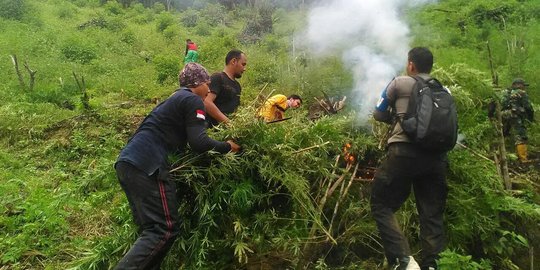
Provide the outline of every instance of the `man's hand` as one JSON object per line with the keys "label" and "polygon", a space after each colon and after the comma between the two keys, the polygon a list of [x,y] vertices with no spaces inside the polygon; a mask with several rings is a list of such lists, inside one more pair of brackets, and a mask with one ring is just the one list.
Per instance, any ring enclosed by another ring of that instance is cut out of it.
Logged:
{"label": "man's hand", "polygon": [[233,141],[232,140],[228,140],[227,143],[229,143],[231,147],[231,151],[237,153],[241,150],[241,146],[240,146]]}

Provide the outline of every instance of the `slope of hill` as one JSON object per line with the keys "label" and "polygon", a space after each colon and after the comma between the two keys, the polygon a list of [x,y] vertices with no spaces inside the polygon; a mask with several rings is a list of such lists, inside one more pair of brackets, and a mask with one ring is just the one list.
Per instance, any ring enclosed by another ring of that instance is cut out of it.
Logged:
{"label": "slope of hill", "polygon": [[[352,103],[346,111],[314,121],[306,120],[307,106],[291,113],[293,120],[265,126],[253,118],[259,95],[298,92],[310,104],[324,91],[330,95],[350,95],[354,77],[337,54],[319,58],[296,46],[297,33],[304,29],[309,6],[273,8],[258,0],[254,6],[239,4],[232,10],[213,1],[203,1],[187,9],[167,11],[163,3],[147,7],[135,1],[0,0],[0,99],[0,206],[0,269],[110,269],[135,240],[136,231],[125,196],[117,182],[113,167],[116,156],[145,114],[177,88],[177,74],[181,64],[186,37],[199,43],[202,64],[211,72],[220,71],[226,51],[237,46],[249,56],[248,70],[243,78],[242,105],[231,128],[210,132],[215,139],[235,138],[246,148],[242,156],[186,155],[178,158],[181,163],[195,166],[175,173],[182,190],[182,232],[162,269],[282,269],[295,267],[313,269],[381,269],[383,254],[369,208],[369,179],[383,152],[378,146],[385,129],[377,124],[360,125]],[[496,132],[484,108],[501,91],[493,88],[486,41],[490,46],[499,86],[506,87],[515,76],[527,79],[536,111],[540,111],[539,77],[535,76],[539,67],[540,5],[535,1],[476,1],[446,0],[407,10],[414,44],[432,47],[438,60],[434,75],[451,88],[457,100],[464,147],[450,153],[449,197],[447,214],[448,249],[441,255],[441,269],[529,269],[531,260],[540,265],[532,250],[540,250],[538,191],[540,180],[539,167],[518,165],[508,145],[513,190],[505,190],[492,159]],[[417,213],[411,199],[398,215],[415,251],[419,249]],[[533,156],[539,157],[540,127],[537,121],[530,126],[530,148]],[[344,143],[352,144],[351,152],[356,155],[356,163],[348,164],[341,158]],[[16,57],[20,76],[13,66]]]}

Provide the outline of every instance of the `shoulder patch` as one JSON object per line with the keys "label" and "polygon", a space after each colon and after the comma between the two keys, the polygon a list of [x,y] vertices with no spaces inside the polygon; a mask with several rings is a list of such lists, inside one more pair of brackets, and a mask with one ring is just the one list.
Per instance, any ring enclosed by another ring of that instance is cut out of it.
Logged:
{"label": "shoulder patch", "polygon": [[202,120],[205,120],[205,112],[202,110],[196,110],[196,117]]}

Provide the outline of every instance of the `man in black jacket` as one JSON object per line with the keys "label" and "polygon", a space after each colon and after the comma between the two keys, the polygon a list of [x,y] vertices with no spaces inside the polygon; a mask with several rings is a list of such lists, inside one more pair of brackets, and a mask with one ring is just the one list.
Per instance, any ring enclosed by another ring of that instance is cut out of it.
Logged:
{"label": "man in black jacket", "polygon": [[213,140],[206,135],[205,122],[206,115],[203,101],[209,93],[209,76],[205,68],[196,63],[188,63],[180,73],[179,80],[181,88],[177,90],[167,99],[154,108],[142,123],[121,152],[115,165],[118,178],[121,185],[126,194],[135,222],[139,227],[139,236],[135,243],[119,263],[115,269],[159,269],[161,263],[176,238],[178,232],[178,203],[176,197],[176,185],[169,177],[169,165],[167,159],[169,155],[181,151],[189,144],[194,151],[201,152],[212,150],[222,153],[233,152],[238,152],[241,148],[232,141],[222,142]]}

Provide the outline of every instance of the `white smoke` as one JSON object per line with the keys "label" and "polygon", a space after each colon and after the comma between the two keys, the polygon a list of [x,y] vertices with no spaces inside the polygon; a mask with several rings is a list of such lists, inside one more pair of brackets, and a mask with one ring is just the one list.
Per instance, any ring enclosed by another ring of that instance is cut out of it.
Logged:
{"label": "white smoke", "polygon": [[360,119],[367,120],[381,92],[390,80],[404,70],[406,63],[410,40],[408,27],[401,13],[405,8],[434,1],[426,0],[329,0],[312,8],[308,18],[308,26],[303,39],[315,55],[341,54],[342,60],[352,71],[354,75],[354,89],[357,99],[353,106],[359,113]]}

